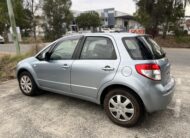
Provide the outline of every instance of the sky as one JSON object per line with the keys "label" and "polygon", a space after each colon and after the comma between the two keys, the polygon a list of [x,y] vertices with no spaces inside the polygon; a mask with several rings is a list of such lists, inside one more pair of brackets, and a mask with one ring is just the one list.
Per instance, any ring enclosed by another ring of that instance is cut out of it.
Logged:
{"label": "sky", "polygon": [[[136,6],[134,0],[72,0],[72,5],[71,9],[74,10],[84,11],[87,10],[93,10],[107,8],[114,8],[119,11],[124,12],[129,14],[133,14],[136,10]],[[186,9],[186,15],[190,16],[190,7],[189,5]]]}

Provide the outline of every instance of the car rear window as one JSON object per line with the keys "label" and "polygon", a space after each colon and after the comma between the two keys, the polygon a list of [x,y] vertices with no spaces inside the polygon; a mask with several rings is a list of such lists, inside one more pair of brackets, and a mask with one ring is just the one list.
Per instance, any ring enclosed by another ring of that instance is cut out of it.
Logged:
{"label": "car rear window", "polygon": [[126,37],[122,39],[125,46],[131,57],[132,58],[136,60],[148,60],[159,59],[165,57],[165,54],[161,47],[151,38],[147,36],[140,36],[136,37]]}

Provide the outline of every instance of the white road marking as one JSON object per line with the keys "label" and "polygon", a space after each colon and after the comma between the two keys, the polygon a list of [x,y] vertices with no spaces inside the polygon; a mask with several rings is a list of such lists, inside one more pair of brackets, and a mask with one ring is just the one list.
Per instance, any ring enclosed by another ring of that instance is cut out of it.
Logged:
{"label": "white road marking", "polygon": [[176,81],[178,85],[181,85],[182,81],[181,78],[177,78]]}
{"label": "white road marking", "polygon": [[176,103],[174,109],[174,116],[178,118],[179,116],[180,118],[181,106],[181,99],[176,99]]}

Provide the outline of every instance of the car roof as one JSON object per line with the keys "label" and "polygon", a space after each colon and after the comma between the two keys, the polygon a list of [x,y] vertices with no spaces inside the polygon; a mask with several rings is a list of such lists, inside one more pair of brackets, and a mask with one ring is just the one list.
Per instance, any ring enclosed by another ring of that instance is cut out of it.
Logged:
{"label": "car roof", "polygon": [[66,37],[70,37],[85,36],[111,36],[115,38],[116,37],[132,37],[141,36],[141,35],[133,33],[75,33],[77,34],[73,34],[64,36],[64,38]]}
{"label": "car roof", "polygon": [[83,35],[88,36],[94,35],[92,36],[98,36],[107,35],[115,37],[125,37],[123,36],[127,37],[131,37],[138,36],[138,34],[130,33],[87,33]]}

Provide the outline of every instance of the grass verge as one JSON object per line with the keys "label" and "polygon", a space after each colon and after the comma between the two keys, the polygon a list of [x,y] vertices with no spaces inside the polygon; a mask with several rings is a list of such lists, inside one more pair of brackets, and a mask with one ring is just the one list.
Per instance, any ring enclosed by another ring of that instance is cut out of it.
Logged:
{"label": "grass verge", "polygon": [[0,58],[0,82],[3,81],[9,80],[10,79],[14,79],[16,74],[16,67],[17,63],[23,59],[24,59],[34,54],[32,53],[34,52],[30,52],[25,54],[19,55],[5,55]]}
{"label": "grass verge", "polygon": [[162,37],[156,37],[155,39],[158,44],[162,47],[175,48],[190,48],[190,36],[183,36],[177,37],[171,36],[167,36],[167,38],[165,39],[160,38]]}

